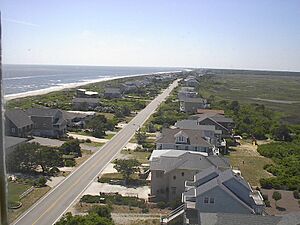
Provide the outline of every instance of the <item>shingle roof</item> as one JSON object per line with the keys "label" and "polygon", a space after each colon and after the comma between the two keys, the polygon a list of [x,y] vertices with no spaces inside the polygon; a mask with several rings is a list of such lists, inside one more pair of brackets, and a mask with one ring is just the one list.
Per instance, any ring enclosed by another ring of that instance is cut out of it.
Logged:
{"label": "shingle roof", "polygon": [[18,109],[14,110],[7,111],[5,112],[5,116],[16,126],[19,128],[24,127],[30,125],[34,124],[33,123],[29,116],[22,110]]}
{"label": "shingle roof", "polygon": [[117,94],[121,93],[120,89],[118,88],[105,88],[105,93],[119,93]]}
{"label": "shingle roof", "polygon": [[86,103],[84,102],[89,103],[99,103],[99,98],[75,98],[71,101],[74,103]]}
{"label": "shingle roof", "polygon": [[6,154],[9,154],[11,152],[11,148],[19,144],[26,142],[28,140],[25,138],[13,137],[9,136],[5,136],[5,144]]}
{"label": "shingle roof", "polygon": [[181,101],[188,102],[203,103],[207,103],[207,100],[202,98],[192,98],[185,96],[181,96],[179,100]]}
{"label": "shingle roof", "polygon": [[157,143],[175,143],[176,141],[175,135],[181,131],[185,131],[184,132],[189,138],[189,143],[192,145],[207,147],[212,147],[212,145],[205,140],[203,139],[204,135],[204,132],[200,130],[179,129],[172,129],[167,128],[163,129],[160,137],[158,138]]}
{"label": "shingle roof", "polygon": [[61,111],[62,110],[57,109],[45,108],[31,108],[27,110],[26,109],[26,114],[30,116],[48,116],[46,117],[56,116],[57,113]]}
{"label": "shingle roof", "polygon": [[[200,213],[201,223],[201,225],[254,225],[277,225],[281,224],[280,221],[282,221],[284,217],[274,216],[262,216],[260,215],[242,214],[218,213]],[[288,225],[296,225],[296,223],[291,223]],[[283,224],[286,225],[288,224]]]}
{"label": "shingle roof", "polygon": [[[207,155],[207,153],[198,152],[181,150],[177,150],[171,149],[173,150],[154,150],[151,155],[150,160],[150,170],[162,170],[168,172],[174,169],[201,170],[211,167],[216,167],[229,168],[230,165],[221,160],[219,161],[215,160],[215,161],[208,160],[212,157]],[[215,156],[218,157],[220,156]]]}
{"label": "shingle roof", "polygon": [[220,131],[215,129],[215,126],[213,125],[199,125],[197,124],[197,120],[193,120],[192,119],[188,120],[185,120],[177,121],[175,124],[176,127],[182,129],[186,129],[199,130],[208,131],[212,131],[216,133],[220,133]]}

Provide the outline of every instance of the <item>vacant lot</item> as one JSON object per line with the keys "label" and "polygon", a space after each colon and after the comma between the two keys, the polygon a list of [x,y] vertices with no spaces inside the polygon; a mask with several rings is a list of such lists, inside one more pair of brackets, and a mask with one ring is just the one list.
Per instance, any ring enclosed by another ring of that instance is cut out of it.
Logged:
{"label": "vacant lot", "polygon": [[253,146],[250,140],[243,140],[242,142],[241,140],[241,145],[237,147],[233,147],[231,152],[229,156],[230,162],[234,169],[239,169],[241,172],[243,177],[253,186],[259,186],[259,179],[264,178],[272,176],[272,175],[263,169],[264,165],[272,163],[272,160],[264,157],[260,155],[257,151],[257,146]]}
{"label": "vacant lot", "polygon": [[291,123],[300,123],[299,110],[300,112],[300,76],[287,76],[283,74],[282,76],[276,75],[277,76],[269,75],[255,75],[253,74],[249,75],[229,74],[223,73],[225,74],[219,74],[202,80],[200,86],[200,93],[205,97],[209,98],[210,96],[214,96],[216,100],[236,100],[243,103],[254,103],[263,104],[269,108],[273,109],[278,112],[282,113],[284,120]]}

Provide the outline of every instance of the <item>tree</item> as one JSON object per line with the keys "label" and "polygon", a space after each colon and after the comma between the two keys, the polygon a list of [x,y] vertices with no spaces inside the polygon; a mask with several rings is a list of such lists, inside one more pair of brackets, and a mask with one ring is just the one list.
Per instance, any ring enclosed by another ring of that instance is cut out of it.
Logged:
{"label": "tree", "polygon": [[11,172],[21,172],[30,173],[36,171],[39,165],[42,169],[42,173],[47,173],[51,167],[58,166],[63,166],[63,161],[60,155],[58,150],[48,147],[42,146],[37,143],[25,143],[25,144],[18,146],[16,150],[11,153],[8,157],[8,170]]}
{"label": "tree", "polygon": [[272,197],[275,201],[275,204],[277,208],[277,201],[281,199],[281,197],[282,197],[280,192],[276,191],[274,191],[272,195]]}
{"label": "tree", "polygon": [[76,155],[74,156],[81,157],[82,155],[81,150],[80,143],[78,139],[73,139],[75,140],[70,140],[65,142],[65,143],[62,144],[60,148],[63,153],[69,155],[67,154],[73,153]]}
{"label": "tree", "polygon": [[137,131],[136,134],[137,143],[140,145],[144,144],[146,141],[147,137],[145,132]]}
{"label": "tree", "polygon": [[121,173],[124,179],[125,179],[125,183],[127,184],[129,180],[131,175],[139,171],[139,167],[141,164],[140,162],[135,159],[119,159],[115,160],[115,164],[114,168],[120,173]]}
{"label": "tree", "polygon": [[111,208],[107,206],[95,206],[88,212],[90,213],[94,213],[101,217],[104,217],[110,220],[112,220],[111,213]]}
{"label": "tree", "polygon": [[46,186],[47,179],[43,176],[39,177],[35,182],[35,186],[39,187],[43,187]]}
{"label": "tree", "polygon": [[273,136],[275,140],[280,141],[291,141],[292,139],[291,137],[289,128],[285,125],[282,124],[282,125],[275,127],[272,131]]}

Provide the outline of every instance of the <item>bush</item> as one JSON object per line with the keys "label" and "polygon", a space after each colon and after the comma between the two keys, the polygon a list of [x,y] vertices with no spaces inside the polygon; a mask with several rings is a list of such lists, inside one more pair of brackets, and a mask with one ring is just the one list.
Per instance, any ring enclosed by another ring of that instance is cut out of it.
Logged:
{"label": "bush", "polygon": [[300,195],[298,190],[294,190],[293,193],[295,199],[300,199]]}
{"label": "bush", "polygon": [[271,207],[270,201],[268,200],[263,201],[265,202],[266,207]]}
{"label": "bush", "polygon": [[91,143],[91,140],[90,139],[86,139],[86,143]]}
{"label": "bush", "polygon": [[149,209],[147,208],[143,208],[142,211],[142,213],[149,213]]}
{"label": "bush", "polygon": [[88,195],[84,195],[80,200],[81,202],[88,203],[100,203],[100,196]]}
{"label": "bush", "polygon": [[53,176],[58,174],[60,171],[57,167],[53,167],[49,170],[49,174]]}
{"label": "bush", "polygon": [[68,167],[74,167],[76,164],[75,160],[73,159],[74,160],[70,159],[66,159],[68,160],[65,160],[65,166]]}
{"label": "bush", "polygon": [[111,210],[112,210],[110,207],[106,206],[94,206],[93,208],[89,210],[89,213],[96,213],[98,216],[108,218],[108,219],[112,220],[111,214]]}
{"label": "bush", "polygon": [[167,206],[167,204],[165,202],[161,201],[157,203],[157,207],[161,209],[165,209]]}
{"label": "bush", "polygon": [[46,186],[47,179],[43,176],[40,177],[35,181],[34,185],[37,187],[42,187]]}

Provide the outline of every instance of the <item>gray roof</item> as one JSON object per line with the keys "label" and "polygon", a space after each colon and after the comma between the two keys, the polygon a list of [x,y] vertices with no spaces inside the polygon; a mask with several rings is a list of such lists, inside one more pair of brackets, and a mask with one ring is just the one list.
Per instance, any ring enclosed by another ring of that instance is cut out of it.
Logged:
{"label": "gray roof", "polygon": [[199,125],[197,124],[197,120],[193,120],[192,119],[188,120],[184,120],[178,121],[175,123],[175,127],[177,127],[181,129],[186,129],[199,130],[208,131],[212,131],[216,133],[220,133],[220,131],[216,130],[214,125]]}
{"label": "gray roof", "polygon": [[112,94],[112,93],[116,93],[120,94],[121,92],[119,88],[107,88],[109,87],[105,88],[105,93]]}
{"label": "gray roof", "polygon": [[204,132],[200,130],[180,129],[175,129],[164,128],[162,131],[161,136],[157,139],[157,143],[175,143],[176,141],[176,137],[174,136],[180,132],[184,132],[183,133],[188,136],[190,145],[208,147],[212,147],[212,145],[205,140],[203,139],[204,135]]}
{"label": "gray roof", "polygon": [[207,100],[202,98],[193,98],[185,96],[181,96],[179,100],[185,102],[200,103],[207,103]]}
{"label": "gray roof", "polygon": [[233,119],[231,118],[226,117],[223,115],[215,114],[205,113],[203,114],[197,114],[190,117],[191,119],[196,118],[198,122],[199,121],[202,121],[208,118],[215,121],[215,122],[220,123],[225,123],[223,122],[228,123],[226,122],[231,123],[233,123]]}
{"label": "gray roof", "polygon": [[29,125],[32,125],[33,123],[29,116],[22,110],[18,109],[14,110],[10,110],[5,112],[5,116],[17,127],[20,128],[25,127]]}
{"label": "gray roof", "polygon": [[44,108],[31,108],[26,110],[27,115],[32,116],[38,116],[53,117],[57,115],[57,113],[61,112],[62,111],[58,109]]}
{"label": "gray roof", "polygon": [[9,154],[14,146],[16,146],[27,141],[27,139],[26,138],[22,138],[9,136],[5,136],[5,145],[6,153]]}
{"label": "gray roof", "polygon": [[70,112],[64,111],[63,110],[63,115],[64,119],[68,120],[72,120],[76,118],[85,118],[89,116],[89,115],[81,113]]}
{"label": "gray roof", "polygon": [[288,223],[280,224],[284,217],[270,216],[253,215],[249,214],[241,214],[219,213],[200,213],[201,223],[201,225],[280,225],[296,225],[297,223]]}
{"label": "gray roof", "polygon": [[[221,159],[219,160],[209,160],[213,157],[211,156],[207,156],[207,153],[196,152],[192,151],[178,150],[171,149],[169,150],[154,150],[151,155],[150,160],[150,170],[161,170],[167,172],[171,171],[174,169],[197,170],[197,171],[206,169],[211,167],[230,168],[230,165],[226,161]],[[213,156],[215,158],[220,156]]]}
{"label": "gray roof", "polygon": [[192,91],[192,92],[196,89],[193,87],[181,87],[180,92],[182,91],[183,92],[188,92]]}
{"label": "gray roof", "polygon": [[71,101],[74,103],[99,103],[99,98],[75,98]]}

